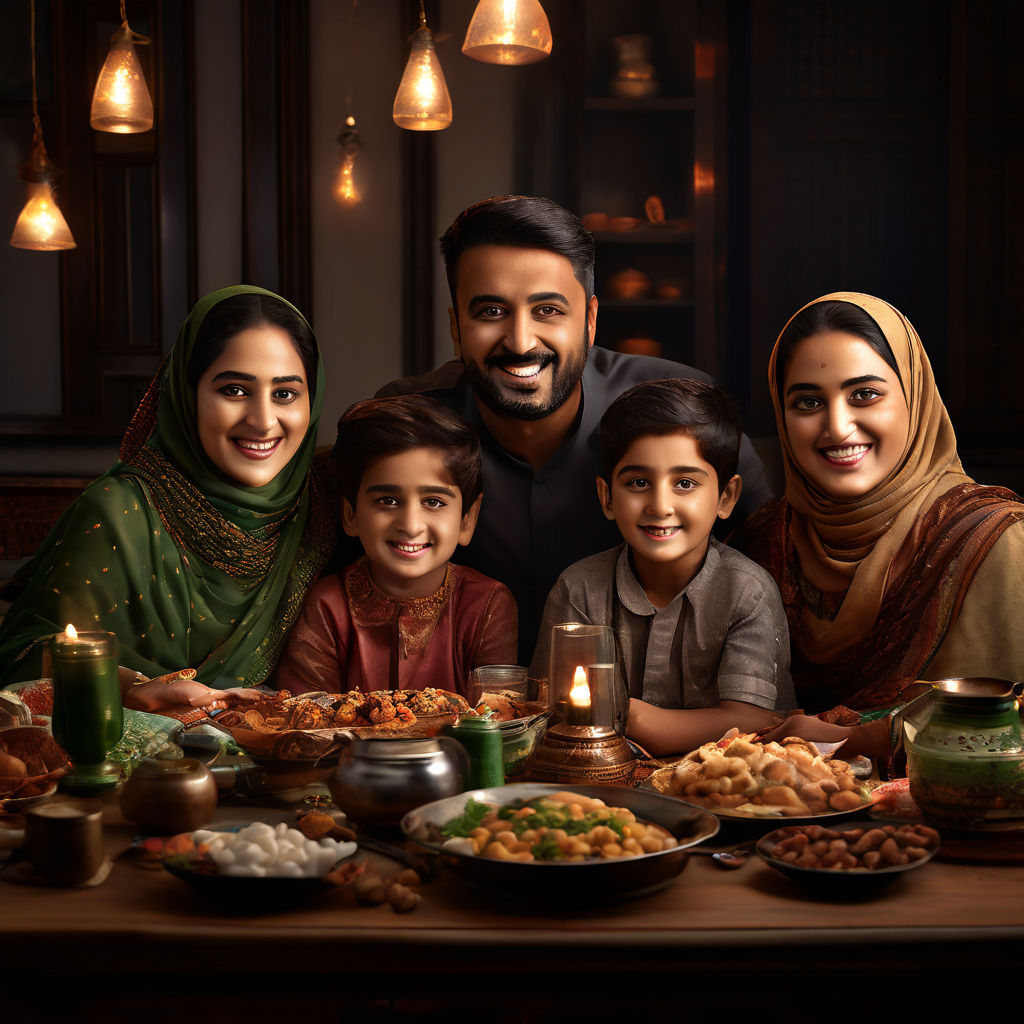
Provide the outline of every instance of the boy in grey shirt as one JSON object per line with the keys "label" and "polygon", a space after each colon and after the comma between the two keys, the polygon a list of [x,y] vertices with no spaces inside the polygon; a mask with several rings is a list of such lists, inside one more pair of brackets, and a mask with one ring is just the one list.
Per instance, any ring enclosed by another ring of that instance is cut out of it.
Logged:
{"label": "boy in grey shirt", "polygon": [[599,426],[601,474],[597,479],[598,496],[606,517],[615,521],[626,543],[577,562],[560,576],[547,601],[530,674],[547,676],[552,625],[571,621],[614,627],[622,667],[630,693],[628,735],[656,756],[690,751],[735,727],[746,733],[777,723],[776,711],[793,707],[788,630],[779,591],[770,576],[753,562],[710,536],[716,520],[729,517],[743,484],[736,471],[741,431],[739,412],[723,389],[690,378],[642,382],[622,394],[606,411]]}

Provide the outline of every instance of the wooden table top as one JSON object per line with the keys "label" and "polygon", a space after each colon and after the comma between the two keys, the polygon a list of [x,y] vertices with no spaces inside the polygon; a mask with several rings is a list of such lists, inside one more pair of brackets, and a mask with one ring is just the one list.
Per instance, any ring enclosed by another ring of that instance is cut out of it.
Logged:
{"label": "wooden table top", "polygon": [[[353,907],[339,890],[324,890],[296,907],[214,906],[189,884],[159,868],[144,868],[124,854],[134,833],[111,801],[106,807],[104,834],[109,856],[117,858],[106,882],[94,888],[72,890],[0,883],[0,962],[5,972],[34,969],[43,948],[51,970],[110,971],[109,949],[117,948],[117,969],[163,974],[179,970],[181,946],[212,953],[230,948],[235,971],[261,971],[269,953],[287,950],[286,963],[306,971],[345,969],[355,975],[384,973],[395,956],[416,961],[419,972],[435,969],[471,973],[487,966],[538,974],[565,972],[567,959],[591,972],[628,963],[643,971],[709,969],[740,957],[753,958],[763,967],[834,962],[865,965],[876,962],[881,951],[909,965],[936,967],[944,961],[992,966],[1017,963],[1024,946],[1024,865],[953,862],[937,858],[921,869],[907,873],[863,902],[839,902],[815,897],[753,856],[740,870],[724,870],[708,858],[694,857],[670,887],[640,899],[585,909],[546,908],[506,902],[474,890],[445,868],[422,890],[423,902],[412,914],[397,914],[388,907]],[[259,819],[260,808],[234,808],[218,821]]]}

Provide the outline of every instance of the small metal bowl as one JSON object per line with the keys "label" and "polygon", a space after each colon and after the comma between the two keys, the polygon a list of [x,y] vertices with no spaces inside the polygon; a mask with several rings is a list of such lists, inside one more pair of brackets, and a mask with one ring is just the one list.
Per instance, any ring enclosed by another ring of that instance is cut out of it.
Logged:
{"label": "small metal bowl", "polygon": [[[556,905],[601,903],[642,896],[659,890],[670,884],[684,869],[689,858],[688,849],[718,833],[719,824],[710,812],[676,799],[631,788],[604,786],[565,786],[537,783],[521,783],[506,786],[470,791],[422,806],[402,818],[401,831],[409,838],[443,855],[441,861],[472,884],[502,898]],[[665,827],[680,843],[669,850],[629,858],[599,859],[576,862],[510,862],[441,850],[442,843],[431,838],[443,825],[463,812],[468,799],[501,805],[566,791],[601,800],[609,806],[628,808],[639,819]]]}

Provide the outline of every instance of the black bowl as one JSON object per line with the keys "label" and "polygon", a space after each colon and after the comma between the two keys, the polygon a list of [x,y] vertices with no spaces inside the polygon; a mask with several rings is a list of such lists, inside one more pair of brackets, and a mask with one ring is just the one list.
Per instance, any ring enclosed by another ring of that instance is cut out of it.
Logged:
{"label": "black bowl", "polygon": [[[400,827],[406,836],[442,854],[442,862],[475,886],[505,898],[550,904],[592,904],[642,896],[668,886],[686,866],[689,848],[717,834],[720,825],[710,812],[679,800],[632,788],[603,786],[565,786],[537,783],[521,783],[500,787],[470,791],[422,806],[403,817]],[[638,819],[665,827],[678,841],[677,847],[636,857],[566,862],[510,862],[442,850],[443,842],[431,837],[443,825],[463,812],[468,799],[502,805],[519,800],[567,791],[602,800],[607,806],[628,808]]]}
{"label": "black bowl", "polygon": [[[924,858],[904,864],[875,869],[859,868],[848,870],[835,870],[795,865],[775,858],[771,851],[785,836],[780,834],[791,826],[787,825],[784,829],[778,829],[762,837],[756,845],[756,851],[765,863],[816,894],[832,898],[845,899],[867,898],[901,878],[907,873],[927,864],[940,848],[937,840]],[[867,830],[883,827],[881,823],[874,821],[846,821],[840,824],[828,824],[829,828],[837,832],[843,832],[859,828]]]}

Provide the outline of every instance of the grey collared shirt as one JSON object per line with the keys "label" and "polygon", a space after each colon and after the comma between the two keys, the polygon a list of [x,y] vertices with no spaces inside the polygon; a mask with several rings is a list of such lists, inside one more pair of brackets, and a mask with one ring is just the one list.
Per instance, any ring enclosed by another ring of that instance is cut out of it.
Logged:
{"label": "grey collared shirt", "polygon": [[560,576],[548,599],[530,674],[547,677],[551,626],[571,621],[614,626],[622,669],[631,695],[666,708],[706,708],[731,699],[768,709],[788,710],[795,706],[791,679],[788,627],[779,591],[768,573],[745,556],[711,538],[703,567],[669,605],[659,610],[651,604],[633,570],[626,544],[576,562]]}

